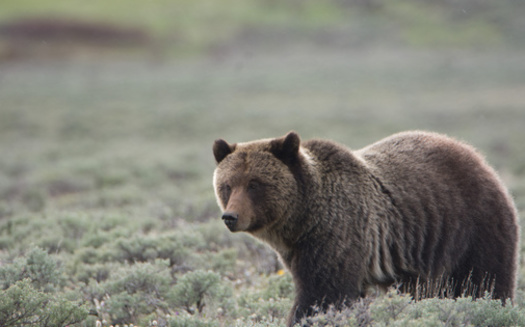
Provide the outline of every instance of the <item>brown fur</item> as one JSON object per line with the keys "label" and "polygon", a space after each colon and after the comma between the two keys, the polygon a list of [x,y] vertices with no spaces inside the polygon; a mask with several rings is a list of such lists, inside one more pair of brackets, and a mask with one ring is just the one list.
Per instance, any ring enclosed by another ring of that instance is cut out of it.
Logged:
{"label": "brown fur", "polygon": [[511,198],[494,171],[472,147],[438,134],[422,132],[409,132],[397,134],[357,151],[352,151],[331,141],[313,140],[301,143],[298,135],[292,132],[283,137],[231,145],[223,140],[216,140],[213,151],[218,164],[214,174],[214,186],[219,204],[224,212],[223,218],[232,232],[245,231],[270,244],[280,255],[285,265],[291,272],[296,286],[296,299],[288,321],[289,326],[312,313],[312,306],[327,308],[330,304],[338,307],[365,294],[370,286],[399,284],[413,291],[434,280],[446,280],[449,296],[460,296],[467,280],[474,289],[490,284],[495,298],[502,299],[513,298],[516,285],[519,233],[517,213]]}

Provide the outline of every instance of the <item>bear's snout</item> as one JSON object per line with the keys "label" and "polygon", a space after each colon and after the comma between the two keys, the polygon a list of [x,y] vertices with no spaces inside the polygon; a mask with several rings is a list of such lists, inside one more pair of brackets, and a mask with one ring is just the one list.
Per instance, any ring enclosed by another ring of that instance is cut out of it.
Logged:
{"label": "bear's snout", "polygon": [[222,219],[226,225],[229,229],[229,230],[233,232],[237,223],[238,219],[238,214],[236,213],[230,212],[226,212],[222,215]]}

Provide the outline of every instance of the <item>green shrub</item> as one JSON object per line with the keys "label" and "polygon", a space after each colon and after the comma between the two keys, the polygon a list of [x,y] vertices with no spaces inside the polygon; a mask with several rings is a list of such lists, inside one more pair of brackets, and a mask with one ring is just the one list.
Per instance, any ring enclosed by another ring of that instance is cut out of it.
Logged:
{"label": "green shrub", "polygon": [[166,301],[166,297],[172,281],[167,264],[160,262],[154,264],[150,263],[141,263],[127,266],[116,269],[110,273],[110,277],[104,282],[100,284],[92,283],[88,289],[89,295],[93,302],[103,304],[95,308],[99,316],[105,317],[114,324],[135,323],[142,323],[142,316],[147,316],[153,313],[158,312],[168,313],[168,305]]}
{"label": "green shrub", "polygon": [[282,273],[267,277],[263,275],[261,280],[255,282],[262,285],[260,291],[250,290],[241,294],[238,300],[238,306],[239,316],[244,317],[249,317],[251,322],[273,321],[274,322],[284,321],[288,314],[295,296],[293,281],[290,274],[286,273]]}
{"label": "green shrub", "polygon": [[[81,321],[87,316],[87,310],[74,301],[81,297],[76,291],[70,290],[68,294],[61,292],[61,287],[65,279],[61,269],[56,260],[43,250],[39,248],[34,248],[24,256],[18,258],[10,264],[6,264],[0,267],[0,326],[63,326]],[[66,296],[72,297],[69,300]]]}
{"label": "green shrub", "polygon": [[199,262],[199,267],[216,272],[224,276],[235,276],[235,270],[238,251],[234,248],[230,248],[217,252],[208,252],[200,255]]}
{"label": "green shrub", "polygon": [[324,313],[320,313],[315,315],[311,317],[305,318],[301,321],[301,325],[305,326],[314,327],[328,326],[349,327],[366,326],[363,324],[359,324],[354,312],[349,308],[341,311],[331,310]]}
{"label": "green shrub", "polygon": [[171,233],[156,235],[140,235],[135,237],[118,239],[115,246],[117,259],[120,261],[132,263],[137,262],[151,262],[157,259],[169,259],[169,266],[177,266],[187,264],[186,260],[194,250],[203,248],[205,244],[201,234],[192,232],[187,232],[183,233],[177,232],[169,232]]}
{"label": "green shrub", "polygon": [[110,242],[112,239],[112,235],[110,232],[98,229],[96,229],[85,235],[82,241],[81,247],[89,247],[98,248],[105,244]]}
{"label": "green shrub", "polygon": [[100,254],[100,250],[96,248],[88,246],[77,249],[74,254],[78,262],[79,262],[83,264],[94,264],[98,262],[103,261]]}
{"label": "green shrub", "polygon": [[292,300],[287,298],[273,298],[265,299],[256,292],[248,292],[241,295],[238,300],[238,312],[240,317],[248,317],[251,322],[274,321],[285,320],[292,306]]}
{"label": "green shrub", "polygon": [[274,298],[275,299],[284,298],[288,299],[293,300],[295,296],[295,289],[291,275],[288,272],[283,274],[277,274],[270,277],[268,281],[268,285],[263,292],[263,297],[266,299]]}
{"label": "green shrub", "polygon": [[447,299],[431,298],[415,301],[408,295],[391,291],[374,299],[366,299],[355,302],[352,306],[339,311],[331,309],[325,312],[303,319],[302,323],[311,326],[372,326],[376,327],[389,326],[397,326],[401,327],[412,326],[520,326],[525,325],[525,310],[517,306],[508,305],[503,307],[500,300],[492,300],[489,296],[473,301],[470,297],[454,299]]}
{"label": "green shrub", "polygon": [[254,321],[249,319],[251,318],[240,318],[235,321],[233,325],[235,327],[285,327],[286,325],[285,319],[268,319],[261,321]]}
{"label": "green shrub", "polygon": [[250,316],[256,321],[271,321],[275,319],[282,319],[286,318],[292,305],[292,300],[284,298],[285,299],[275,299],[271,298],[267,300],[258,300],[255,312]]}
{"label": "green shrub", "polygon": [[387,295],[380,297],[370,305],[370,314],[373,322],[372,326],[441,326],[444,324],[447,326],[521,326],[525,325],[525,310],[516,306],[509,305],[503,306],[501,301],[490,299],[490,295],[473,301],[471,297],[452,299],[448,299],[430,298],[415,302],[407,295],[401,294],[391,291]]}
{"label": "green shrub", "polygon": [[99,283],[106,281],[110,276],[111,271],[115,269],[115,264],[109,263],[96,263],[94,264],[79,264],[77,269],[68,271],[73,274],[70,277],[75,281],[81,282],[88,285],[91,279]]}
{"label": "green shrub", "polygon": [[56,261],[52,258],[46,252],[39,248],[33,248],[26,256],[18,258],[11,264],[8,264],[0,267],[0,278],[1,288],[5,290],[15,283],[24,279],[28,279],[37,290],[48,292],[54,291],[62,282],[63,280],[62,272]]}
{"label": "green shrub", "polygon": [[246,235],[240,235],[238,248],[243,251],[239,251],[239,259],[244,260],[249,263],[251,267],[255,268],[257,272],[266,275],[275,273],[280,270],[282,266],[275,251],[261,241],[255,240],[250,236]]}
{"label": "green shrub", "polygon": [[216,321],[212,320],[211,321],[196,317],[189,317],[184,316],[180,317],[173,317],[168,320],[169,325],[167,326],[172,327],[218,327],[219,325],[220,324]]}
{"label": "green shrub", "polygon": [[176,307],[181,308],[192,314],[198,313],[202,315],[205,306],[212,304],[219,306],[226,306],[222,309],[231,310],[232,306],[231,300],[233,292],[231,288],[222,282],[219,274],[209,271],[197,270],[192,272],[187,273],[180,278],[175,286],[171,291],[169,295],[170,303]]}
{"label": "green shrub", "polygon": [[475,326],[525,326],[525,309],[522,307],[514,306],[510,304],[503,306],[499,300],[494,300],[487,296],[484,298],[473,301],[469,298],[459,299],[453,304],[456,311],[460,312],[464,311],[468,313],[467,318],[469,319],[469,323]]}
{"label": "green shrub", "polygon": [[206,243],[206,248],[213,251],[217,251],[221,248],[230,248],[234,246],[234,239],[239,239],[240,235],[233,235],[225,226],[221,219],[213,219],[195,226],[197,231],[202,235]]}
{"label": "green shrub", "polygon": [[72,213],[66,213],[59,216],[58,217],[57,221],[62,230],[61,234],[66,238],[71,239],[77,241],[81,239],[90,229],[92,225],[91,217],[83,213],[70,212]]}
{"label": "green shrub", "polygon": [[146,262],[158,258],[158,254],[156,249],[157,245],[156,238],[151,236],[136,236],[134,237],[118,239],[116,243],[117,253],[117,259],[122,262],[127,262],[131,263],[140,262]]}
{"label": "green shrub", "polygon": [[40,214],[34,214],[26,213],[12,217],[11,219],[5,222],[0,222],[0,234],[10,238],[12,242],[5,242],[2,248],[12,250],[25,251],[33,245],[39,246],[50,253],[66,252],[71,253],[83,245],[83,238],[88,236],[99,228],[96,223],[97,218],[84,213],[70,212],[56,212],[51,211]]}
{"label": "green shrub", "polygon": [[373,304],[371,307],[371,314],[374,320],[379,323],[389,324],[399,318],[406,308],[411,304],[412,300],[410,296],[406,294],[398,293],[396,291],[392,290],[383,297],[379,297]]}
{"label": "green shrub", "polygon": [[24,279],[18,281],[5,290],[0,290],[0,326],[4,327],[13,326],[29,326],[52,327],[66,326],[72,324],[83,321],[87,316],[88,312],[86,308],[68,300],[57,294],[45,293],[34,288],[30,279]]}

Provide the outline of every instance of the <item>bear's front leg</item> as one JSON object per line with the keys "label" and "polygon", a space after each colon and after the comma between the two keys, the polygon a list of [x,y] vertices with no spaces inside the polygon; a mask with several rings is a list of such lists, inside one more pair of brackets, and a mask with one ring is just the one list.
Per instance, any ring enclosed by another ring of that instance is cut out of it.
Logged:
{"label": "bear's front leg", "polygon": [[311,240],[301,246],[304,251],[295,251],[289,266],[294,281],[296,292],[294,304],[288,318],[288,326],[290,327],[299,322],[304,318],[327,310],[332,307],[338,310],[362,296],[363,265],[359,263],[363,261],[362,256],[356,255],[360,251],[354,250],[352,255],[347,255],[353,251],[341,251],[340,256],[326,255],[334,253],[323,247],[328,243],[320,244]]}
{"label": "bear's front leg", "polygon": [[290,327],[294,326],[296,324],[300,323],[303,318],[314,315],[317,308],[317,301],[314,299],[307,299],[303,296],[297,294],[295,302],[290,312],[287,323],[287,326]]}
{"label": "bear's front leg", "polygon": [[354,280],[351,275],[345,281],[348,283],[337,283],[335,279],[328,277],[323,281],[328,283],[314,284],[306,284],[303,282],[296,282],[296,296],[294,304],[288,318],[287,326],[291,327],[301,322],[302,319],[316,314],[325,312],[331,307],[337,310],[341,310],[345,306],[361,296],[357,282],[352,283],[347,281]]}
{"label": "bear's front leg", "polygon": [[[303,316],[304,317],[306,313],[302,313],[298,312],[299,307],[298,303],[295,302],[290,312],[289,313],[287,320],[287,327],[291,327],[300,322]],[[302,308],[301,311],[303,311]]]}

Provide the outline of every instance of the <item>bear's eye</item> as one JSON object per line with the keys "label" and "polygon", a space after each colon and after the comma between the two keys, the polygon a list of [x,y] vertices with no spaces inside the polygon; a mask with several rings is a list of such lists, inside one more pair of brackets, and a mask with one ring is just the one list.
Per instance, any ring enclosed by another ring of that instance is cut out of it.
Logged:
{"label": "bear's eye", "polygon": [[259,189],[261,187],[261,183],[255,180],[253,180],[249,182],[248,186],[248,190],[254,191]]}

